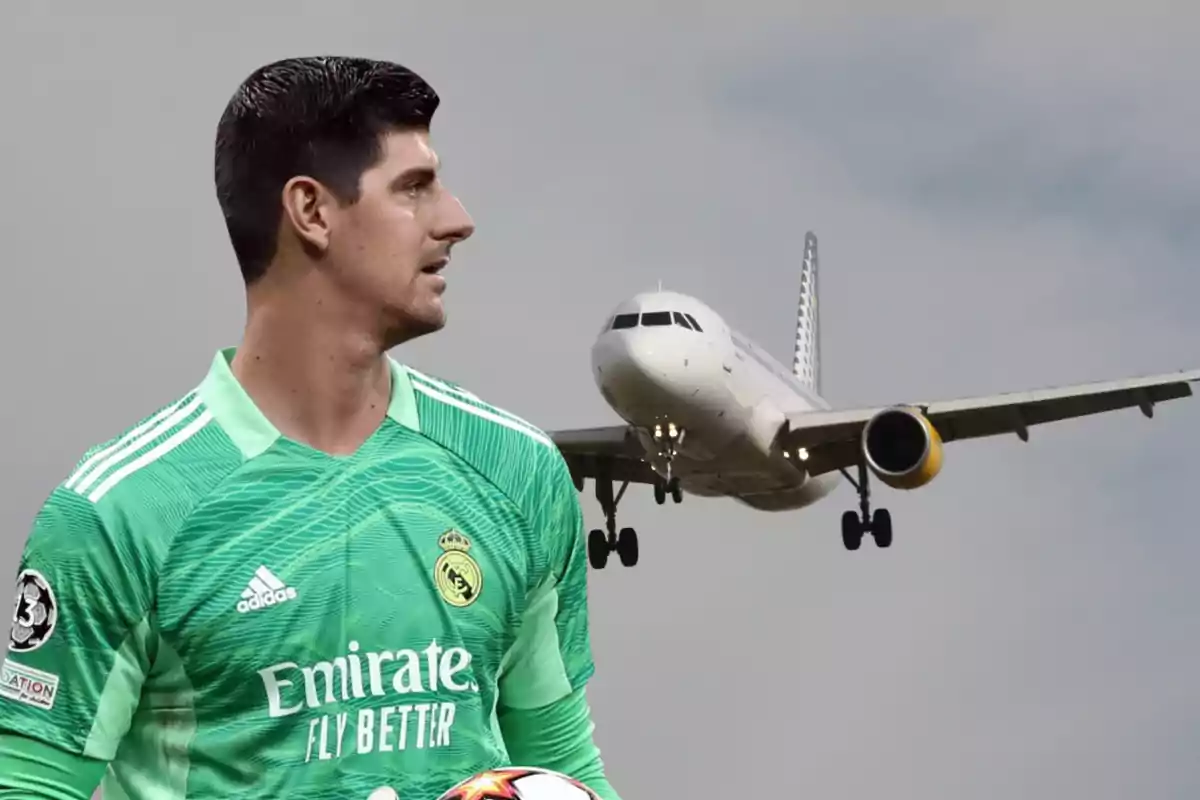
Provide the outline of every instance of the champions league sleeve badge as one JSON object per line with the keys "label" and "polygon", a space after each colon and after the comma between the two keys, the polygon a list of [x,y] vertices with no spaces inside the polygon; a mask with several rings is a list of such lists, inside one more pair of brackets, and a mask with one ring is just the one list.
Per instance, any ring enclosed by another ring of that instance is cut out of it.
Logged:
{"label": "champions league sleeve badge", "polygon": [[41,647],[51,636],[56,626],[58,613],[57,604],[49,582],[37,570],[25,569],[17,577],[10,637],[9,651],[13,653],[28,653]]}

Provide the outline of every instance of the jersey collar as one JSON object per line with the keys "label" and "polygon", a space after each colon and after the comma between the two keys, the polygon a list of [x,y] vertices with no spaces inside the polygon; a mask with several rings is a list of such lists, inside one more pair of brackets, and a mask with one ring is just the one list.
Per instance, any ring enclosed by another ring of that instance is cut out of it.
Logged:
{"label": "jersey collar", "polygon": [[[258,408],[234,376],[230,366],[237,347],[220,349],[214,357],[209,371],[197,391],[214,418],[247,459],[253,458],[265,451],[281,437],[280,433]],[[392,378],[392,389],[387,415],[395,422],[414,431],[420,430],[416,401],[407,369],[388,355]]]}

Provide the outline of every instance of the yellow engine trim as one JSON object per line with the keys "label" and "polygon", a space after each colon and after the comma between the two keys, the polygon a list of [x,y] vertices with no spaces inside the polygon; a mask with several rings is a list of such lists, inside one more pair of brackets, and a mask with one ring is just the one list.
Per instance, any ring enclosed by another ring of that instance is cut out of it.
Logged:
{"label": "yellow engine trim", "polygon": [[873,470],[880,481],[891,488],[901,490],[909,490],[923,487],[932,481],[942,470],[944,444],[937,430],[919,409],[913,408],[902,409],[920,422],[928,438],[928,447],[925,457],[917,467],[902,475],[888,474]]}

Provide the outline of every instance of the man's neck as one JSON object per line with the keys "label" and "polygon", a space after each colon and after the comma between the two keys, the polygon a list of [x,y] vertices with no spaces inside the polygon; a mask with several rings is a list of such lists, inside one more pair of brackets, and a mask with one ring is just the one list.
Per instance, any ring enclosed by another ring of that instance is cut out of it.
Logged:
{"label": "man's neck", "polygon": [[337,312],[326,302],[305,304],[288,297],[286,302],[263,301],[251,304],[244,336],[231,365],[232,372],[259,409],[284,436],[335,456],[353,453],[373,434],[386,416],[391,390],[391,373],[381,341]]}

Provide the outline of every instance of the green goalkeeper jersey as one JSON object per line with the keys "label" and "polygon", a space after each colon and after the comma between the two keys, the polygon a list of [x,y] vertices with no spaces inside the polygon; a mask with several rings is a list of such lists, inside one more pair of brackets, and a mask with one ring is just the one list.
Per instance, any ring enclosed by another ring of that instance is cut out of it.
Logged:
{"label": "green goalkeeper jersey", "polygon": [[102,787],[105,800],[267,797],[366,799],[378,787],[393,787],[402,800],[432,799],[470,774],[507,762],[495,708],[541,708],[582,686],[592,674],[581,513],[575,485],[558,451],[542,431],[455,386],[392,362],[393,394],[385,422],[353,456],[331,456],[282,436],[252,403],[229,370],[233,350],[224,350],[197,389],[88,454],[49,497],[32,526],[19,570],[11,637],[0,686],[0,732],[28,736],[65,751],[110,762]]}

